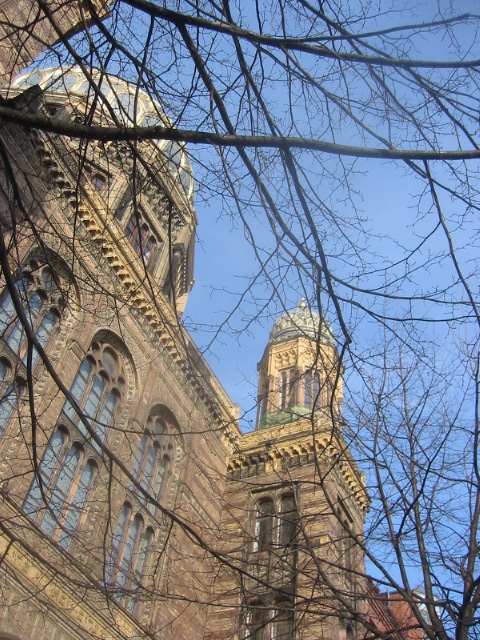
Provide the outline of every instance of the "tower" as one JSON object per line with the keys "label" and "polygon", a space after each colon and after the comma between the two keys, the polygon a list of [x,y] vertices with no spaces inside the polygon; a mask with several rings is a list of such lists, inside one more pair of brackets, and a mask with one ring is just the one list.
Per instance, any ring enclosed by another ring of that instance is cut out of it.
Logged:
{"label": "tower", "polygon": [[264,353],[258,366],[259,376],[258,409],[256,430],[240,438],[229,462],[222,514],[223,549],[235,570],[224,568],[217,578],[216,592],[231,595],[228,615],[220,608],[211,608],[206,639],[249,638],[257,640],[282,640],[327,638],[334,640],[360,637],[354,613],[362,608],[362,586],[358,578],[364,571],[364,561],[361,547],[364,519],[368,504],[364,479],[352,457],[342,434],[342,371],[333,333],[326,319],[311,311],[303,299],[297,308],[286,312],[275,321]]}

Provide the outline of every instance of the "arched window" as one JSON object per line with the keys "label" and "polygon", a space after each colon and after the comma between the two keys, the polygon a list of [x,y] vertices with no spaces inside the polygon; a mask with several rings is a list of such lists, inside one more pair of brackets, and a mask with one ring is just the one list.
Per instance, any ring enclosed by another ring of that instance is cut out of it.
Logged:
{"label": "arched window", "polygon": [[268,498],[263,500],[258,504],[256,516],[254,551],[259,551],[271,548],[274,516],[275,512],[274,507],[273,500]]}
{"label": "arched window", "polygon": [[112,596],[115,601],[124,606],[129,613],[134,612],[138,598],[140,588],[143,582],[148,562],[148,557],[153,539],[153,529],[145,526],[143,518],[140,514],[133,515],[132,506],[128,503],[124,503],[117,524],[113,539],[112,548],[105,572],[105,582],[112,590]]}
{"label": "arched window", "polygon": [[[164,417],[154,413],[150,414],[147,424],[147,430],[142,436],[137,450],[132,474],[144,490],[157,502],[162,500],[172,469],[172,463],[176,455],[176,447],[175,436]],[[137,490],[132,485],[131,490],[136,492],[139,500],[144,506],[148,501],[144,493]],[[147,507],[152,515],[155,511],[155,505],[150,502]]]}
{"label": "arched window", "polygon": [[[85,425],[84,420],[88,422],[102,443],[106,440],[108,429],[112,424],[121,398],[125,390],[125,377],[122,359],[110,345],[94,341],[87,356],[80,366],[70,390],[73,397],[82,410],[82,416],[78,414],[68,400],[64,403],[63,412],[76,426],[85,439],[89,440],[90,436]],[[97,442],[92,439],[91,444],[98,452],[101,448]]]}
{"label": "arched window", "polygon": [[[24,269],[23,276],[15,281],[15,286],[25,312],[26,320],[43,348],[47,345],[57,323],[64,305],[63,297],[58,287],[50,267],[45,265],[39,265],[37,261],[32,259]],[[25,328],[16,314],[12,298],[9,292],[5,290],[0,305],[0,333],[15,356],[25,364],[27,359],[27,342]],[[32,358],[32,368],[37,363],[38,353],[33,349]]]}
{"label": "arched window", "polygon": [[289,547],[293,545],[296,539],[297,519],[297,511],[294,497],[290,495],[282,498],[279,505],[279,529],[278,542],[280,546]]}
{"label": "arched window", "polygon": [[94,460],[86,458],[83,448],[78,442],[69,442],[68,433],[60,427],[53,434],[45,451],[38,469],[39,477],[35,477],[26,496],[23,507],[26,514],[35,521],[46,534],[57,542],[65,550],[69,549],[88,495],[96,470],[96,464]]}
{"label": "arched window", "polygon": [[295,405],[296,401],[297,375],[295,368],[291,368],[280,371],[277,379],[278,397],[278,409],[284,410]]}
{"label": "arched window", "polygon": [[319,408],[320,404],[320,378],[319,373],[309,370],[305,373],[304,386],[304,407],[315,410]]}

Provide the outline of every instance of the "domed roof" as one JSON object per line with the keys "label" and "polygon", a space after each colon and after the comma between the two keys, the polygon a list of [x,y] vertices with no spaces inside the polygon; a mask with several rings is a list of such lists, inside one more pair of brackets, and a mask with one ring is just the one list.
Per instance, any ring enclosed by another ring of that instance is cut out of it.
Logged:
{"label": "domed roof", "polygon": [[308,337],[322,344],[327,344],[335,346],[335,342],[334,335],[330,326],[325,318],[321,318],[319,313],[311,310],[307,305],[304,299],[302,298],[298,307],[292,310],[286,311],[275,321],[270,334],[269,342],[278,342],[299,336]]}
{"label": "domed roof", "polygon": [[[127,82],[115,76],[94,69],[90,73],[104,97],[99,96],[100,111],[108,116],[110,111],[105,107],[111,108],[121,123],[126,126],[174,126],[159,103],[151,99],[145,91],[139,90],[135,84]],[[93,96],[91,85],[80,68],[75,66],[67,69],[49,68],[26,72],[16,79],[12,85],[13,89],[25,90],[37,84],[47,93],[65,99],[66,95],[90,101]],[[193,175],[190,161],[184,145],[175,141],[161,140],[155,142],[166,161],[169,170],[190,203],[193,204],[194,186]]]}

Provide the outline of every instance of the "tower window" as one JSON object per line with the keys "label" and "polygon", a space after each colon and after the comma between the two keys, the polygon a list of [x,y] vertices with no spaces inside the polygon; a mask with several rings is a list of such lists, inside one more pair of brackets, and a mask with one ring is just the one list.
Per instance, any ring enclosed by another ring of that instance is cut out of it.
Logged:
{"label": "tower window", "polygon": [[279,510],[279,532],[278,541],[280,546],[289,547],[294,543],[296,537],[297,513],[294,496],[286,496],[281,499]]}
{"label": "tower window", "polygon": [[314,410],[318,409],[320,405],[320,377],[318,372],[309,370],[305,373],[304,382],[304,407]]}
{"label": "tower window", "polygon": [[261,550],[270,548],[272,544],[272,537],[274,517],[275,512],[274,507],[273,500],[269,499],[264,500],[258,505],[256,517],[255,538],[254,550]]}
{"label": "tower window", "polygon": [[278,380],[278,388],[279,392],[278,401],[278,407],[280,410],[284,410],[294,405],[296,401],[296,384],[295,369],[292,368],[281,371]]}

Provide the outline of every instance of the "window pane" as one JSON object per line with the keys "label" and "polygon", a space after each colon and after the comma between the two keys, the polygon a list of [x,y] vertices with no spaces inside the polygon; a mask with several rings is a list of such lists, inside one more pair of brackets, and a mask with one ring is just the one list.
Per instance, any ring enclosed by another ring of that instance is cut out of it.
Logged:
{"label": "window pane", "polygon": [[282,500],[280,510],[280,520],[279,543],[283,545],[288,546],[292,544],[295,538],[296,530],[296,509],[295,502],[293,497],[287,497]]}
{"label": "window pane", "polygon": [[52,274],[49,269],[43,269],[41,276],[41,280],[46,293],[50,295],[57,291],[57,287],[53,278]]}
{"label": "window pane", "polygon": [[[92,363],[88,360],[84,360],[79,369],[71,388],[71,393],[77,403],[81,404],[87,385],[90,376],[92,371]],[[77,414],[68,400],[65,403],[63,410],[69,419],[73,421],[77,418]]]}
{"label": "window pane", "polygon": [[139,475],[141,468],[146,447],[149,437],[147,434],[143,434],[138,448],[136,454],[134,466],[132,473],[136,480],[140,480]]}
{"label": "window pane", "polygon": [[0,335],[3,336],[15,314],[15,312],[12,298],[7,291],[0,306]]}
{"label": "window pane", "polygon": [[[51,479],[58,462],[59,457],[65,441],[65,435],[62,430],[57,429],[52,436],[41,461],[39,467],[39,471],[41,478],[44,491],[47,491]],[[40,507],[42,500],[38,478],[34,477],[25,501],[23,508],[26,514],[33,518],[36,515]]]}
{"label": "window pane", "polygon": [[84,412],[87,418],[91,419],[95,419],[103,392],[105,387],[105,382],[103,378],[99,375],[97,375],[94,381],[87,398],[85,405]]}
{"label": "window pane", "polygon": [[279,409],[285,409],[287,400],[287,372],[283,371],[280,375],[280,388]]}
{"label": "window pane", "polygon": [[13,329],[8,337],[7,342],[8,345],[17,356],[20,350],[20,347],[23,342],[25,338],[24,329],[20,321],[21,320],[17,320]]}
{"label": "window pane", "polygon": [[[153,479],[153,475],[155,470],[158,453],[157,448],[153,445],[151,445],[149,451],[143,474],[141,481],[141,485],[144,490],[148,493],[150,491]],[[142,504],[146,504],[146,499],[143,494],[139,494],[139,499]]]}
{"label": "window pane", "polygon": [[17,389],[15,385],[9,385],[5,390],[0,400],[0,435],[3,433],[10,419],[17,404]]}
{"label": "window pane", "polygon": [[140,517],[136,516],[130,528],[126,542],[123,550],[123,554],[120,563],[119,570],[116,582],[116,593],[114,594],[114,598],[117,602],[121,602],[125,594],[125,589],[131,568],[133,556],[137,543],[142,521]]}
{"label": "window pane", "polygon": [[276,614],[277,621],[275,625],[275,640],[292,640],[294,627],[293,620],[293,612],[285,609],[291,608],[291,604],[285,603],[284,608],[277,611],[277,616]]}
{"label": "window pane", "polygon": [[[166,481],[168,476],[169,462],[169,457],[165,456],[159,462],[155,483],[153,490],[153,497],[158,501],[160,501],[164,492],[164,484]],[[154,513],[156,507],[151,502],[148,506],[149,513]]]}
{"label": "window pane", "polygon": [[[49,340],[57,321],[56,316],[52,312],[48,312],[43,318],[41,322],[36,331],[36,336],[40,343],[42,347],[45,347]],[[39,355],[35,349],[33,349],[32,356],[32,370],[37,363]],[[24,354],[23,361],[25,365],[27,362],[27,353]]]}
{"label": "window pane", "polygon": [[267,632],[268,619],[267,615],[267,611],[264,609],[255,609],[250,615],[250,620],[248,633],[247,638],[254,640],[267,640],[268,637]]}
{"label": "window pane", "polygon": [[[140,543],[140,547],[138,552],[136,565],[135,568],[135,584],[133,585],[134,591],[140,585],[145,571],[146,562],[153,537],[151,530],[148,528]],[[125,602],[125,608],[129,613],[133,614],[136,603],[135,593],[128,597]]]}
{"label": "window pane", "polygon": [[52,312],[48,312],[43,318],[41,322],[36,331],[36,336],[42,347],[46,346],[56,324],[56,316]]}
{"label": "window pane", "polygon": [[313,377],[313,398],[314,408],[317,409],[319,405],[320,385],[319,378],[319,374],[315,373]]}
{"label": "window pane", "polygon": [[70,507],[67,513],[64,525],[64,529],[59,540],[59,544],[67,551],[70,547],[72,539],[72,535],[76,530],[81,513],[84,507],[87,495],[93,479],[95,466],[90,460],[83,470]]}
{"label": "window pane", "polygon": [[[116,408],[118,401],[116,394],[110,393],[107,397],[105,404],[98,419],[98,422],[96,432],[102,443],[104,443],[107,437],[108,427],[112,425]],[[92,440],[92,445],[99,453],[101,449],[95,441]]]}
{"label": "window pane", "polygon": [[110,584],[112,580],[116,563],[122,547],[122,543],[126,532],[126,526],[130,511],[129,505],[124,504],[122,508],[112,542],[112,548],[109,559],[107,562],[105,570],[105,578],[106,584]]}
{"label": "window pane", "polygon": [[307,408],[312,408],[312,371],[307,371],[305,375],[305,387],[304,406]]}
{"label": "window pane", "polygon": [[53,536],[57,527],[67,497],[72,485],[74,477],[80,458],[80,452],[77,445],[73,445],[68,452],[63,465],[58,475],[56,483],[49,500],[48,509],[45,514],[41,526],[42,530],[50,536]]}
{"label": "window pane", "polygon": [[268,500],[260,503],[257,514],[256,533],[256,538],[259,548],[271,546],[273,522],[274,509],[272,500]]}
{"label": "window pane", "polygon": [[113,377],[116,375],[117,367],[117,358],[115,354],[109,349],[105,349],[103,353],[102,360],[104,367],[108,374]]}

